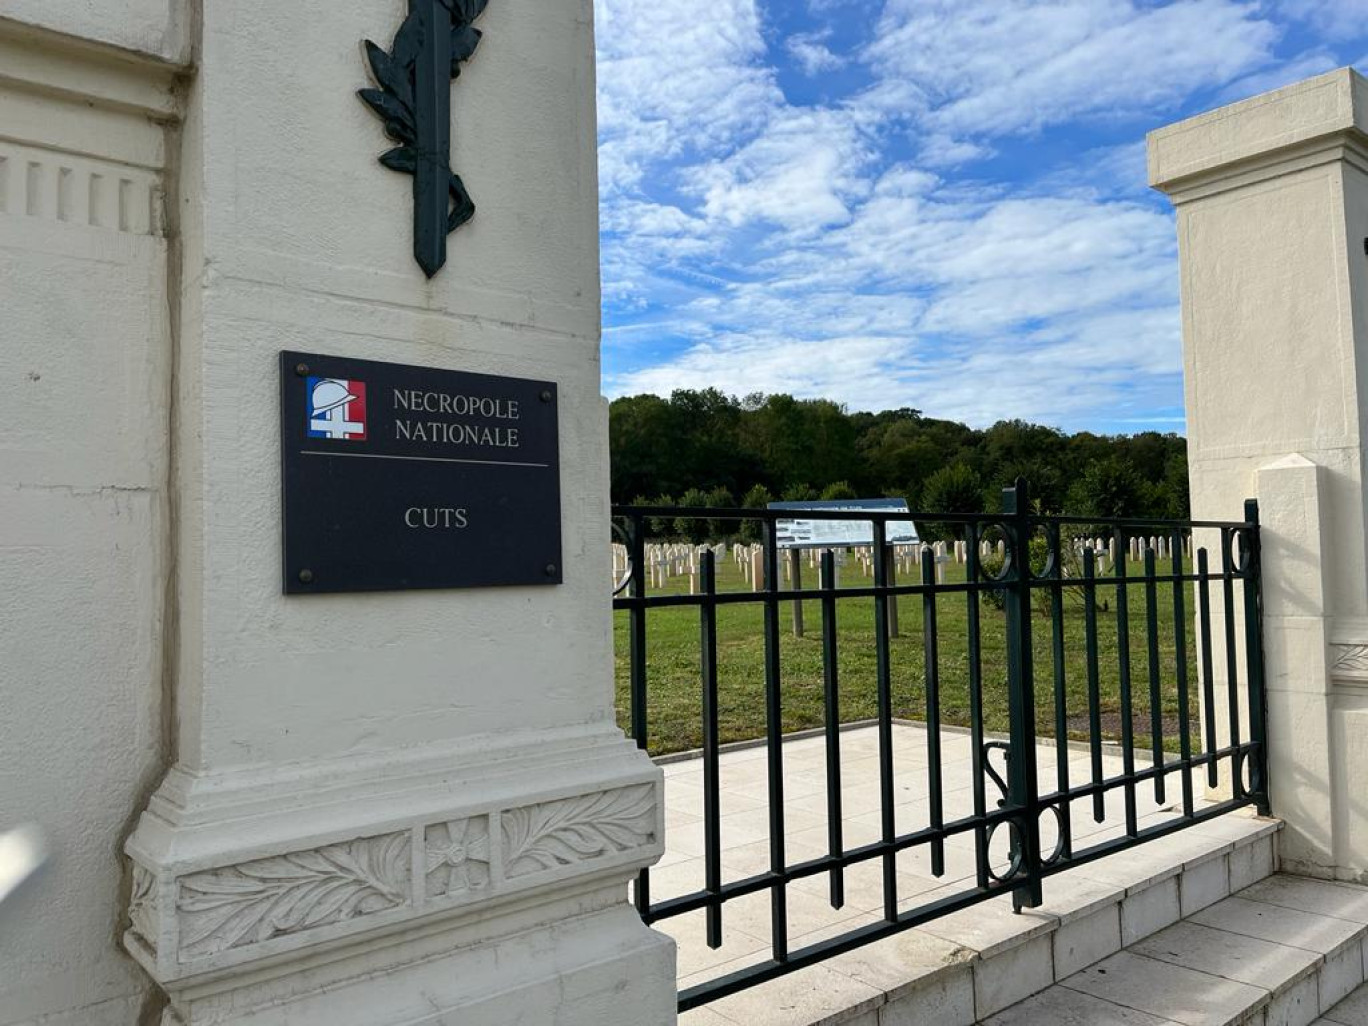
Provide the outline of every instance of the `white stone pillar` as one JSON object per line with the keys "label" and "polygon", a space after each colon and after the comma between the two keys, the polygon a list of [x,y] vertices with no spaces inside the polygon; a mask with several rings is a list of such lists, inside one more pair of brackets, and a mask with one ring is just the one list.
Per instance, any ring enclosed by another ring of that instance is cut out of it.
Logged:
{"label": "white stone pillar", "polygon": [[[174,762],[125,847],[134,867],[127,947],[169,995],[166,1023],[349,1026],[456,1023],[654,1026],[674,1022],[674,944],[644,926],[626,900],[629,879],[662,853],[661,773],[615,727],[610,619],[606,416],[599,395],[599,303],[592,2],[490,3],[479,51],[453,86],[453,163],[479,208],[475,220],[450,238],[448,266],[429,281],[412,258],[412,180],[376,163],[390,143],[355,91],[370,85],[360,41],[390,44],[406,6],[391,0],[336,0],[325,5],[236,0],[202,5],[177,161],[174,450],[174,650],[167,683],[174,707]],[[564,585],[285,598],[281,593],[278,351],[289,349],[557,382],[558,389]]]}
{"label": "white stone pillar", "polygon": [[7,0],[0,11],[0,430],[0,791],[0,834],[28,822],[41,829],[55,857],[49,866],[0,907],[0,1024],[123,1026],[142,1021],[156,989],[114,941],[127,903],[126,867],[118,853],[134,816],[166,769],[166,677],[169,487],[168,404],[172,375],[170,310],[165,285],[176,248],[161,214],[169,180],[167,126],[178,118],[177,64],[186,59],[181,4],[155,0],[97,0],[79,5]]}
{"label": "white stone pillar", "polygon": [[1332,751],[1334,689],[1327,671],[1327,583],[1332,573],[1323,548],[1329,527],[1323,489],[1327,470],[1300,455],[1292,455],[1259,468],[1257,478],[1263,545],[1265,659],[1270,739],[1270,798],[1275,813],[1289,818],[1289,829],[1281,845],[1283,857],[1290,865],[1325,866],[1355,862],[1342,836],[1345,823],[1343,785]]}
{"label": "white stone pillar", "polygon": [[1368,82],[1345,68],[1160,130],[1149,136],[1150,180],[1176,204],[1182,289],[1186,403],[1193,513],[1199,519],[1240,519],[1242,499],[1255,494],[1263,506],[1265,566],[1265,636],[1273,813],[1288,822],[1283,849],[1288,866],[1304,872],[1361,880],[1368,872],[1368,810],[1358,798],[1368,783],[1368,636],[1368,575],[1365,571],[1364,450],[1365,407],[1359,391],[1368,369]]}

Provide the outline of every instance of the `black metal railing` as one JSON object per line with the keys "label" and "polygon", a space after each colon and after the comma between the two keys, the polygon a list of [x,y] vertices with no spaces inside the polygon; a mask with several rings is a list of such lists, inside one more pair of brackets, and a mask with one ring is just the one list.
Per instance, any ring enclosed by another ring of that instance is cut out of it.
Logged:
{"label": "black metal railing", "polygon": [[[727,902],[769,893],[770,955],[680,992],[682,1011],[1007,892],[1017,910],[1040,905],[1045,877],[1248,805],[1268,815],[1257,503],[1247,502],[1242,522],[1095,520],[1032,515],[1024,482],[1016,482],[998,515],[614,507],[615,531],[624,558],[613,604],[626,636],[630,732],[642,749],[680,744],[650,735],[654,678],[648,619],[697,615],[697,679],[703,795],[703,887],[657,899],[646,871],[635,885],[635,903],[647,924],[704,910],[707,944],[721,947]],[[767,871],[727,880],[724,873],[720,787],[724,737],[719,725],[719,615],[760,607],[769,854]],[[820,724],[825,755],[826,855],[790,863],[786,854],[785,696],[781,611],[807,601],[820,610]],[[750,523],[759,529],[762,573],[747,590],[719,590],[715,551],[698,548],[688,590],[650,587],[650,530],[705,516],[714,525]],[[864,522],[872,525],[871,581],[837,582],[838,551],[821,552],[819,586],[783,588],[778,523],[795,518]],[[826,873],[831,908],[845,904],[845,872],[873,860],[882,868],[882,920],[791,949],[788,885]],[[847,846],[843,835],[842,704],[858,688],[871,686],[877,740],[879,837],[871,843]],[[925,825],[900,833],[895,817],[895,725],[911,719],[925,724]],[[954,893],[935,890],[924,903],[900,901],[898,855],[924,849],[934,878],[947,876],[947,844],[971,836],[973,864]],[[946,687],[965,698],[953,712],[968,732],[972,812],[947,810],[942,751]],[[920,574],[900,584],[886,539],[889,523],[910,521],[954,547],[962,565],[917,548]],[[839,609],[872,616],[873,681],[859,681],[841,663],[850,645],[837,624]],[[920,618],[921,633],[898,639],[898,654],[918,664],[921,702],[894,691],[894,645],[899,600],[915,599],[900,626]],[[1104,822],[1108,799],[1118,799],[1123,811],[1113,832],[1085,835],[1080,818]],[[1202,773],[1215,795],[1198,798]],[[1137,693],[1149,716],[1136,724]],[[1169,800],[1173,814],[1151,814]]]}

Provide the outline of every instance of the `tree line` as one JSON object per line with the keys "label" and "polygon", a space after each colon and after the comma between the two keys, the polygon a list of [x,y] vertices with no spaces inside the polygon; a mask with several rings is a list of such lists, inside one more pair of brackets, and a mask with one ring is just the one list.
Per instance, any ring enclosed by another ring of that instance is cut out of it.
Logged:
{"label": "tree line", "polygon": [[1056,428],[1008,419],[980,431],[954,421],[931,418],[912,408],[854,413],[834,401],[755,393],[740,398],[711,389],[674,391],[668,399],[649,394],[616,399],[610,406],[611,484],[614,503],[759,508],[771,501],[885,497],[906,498],[912,510],[929,513],[975,513],[1000,510],[1001,491],[1019,476],[1028,479],[1040,512],[1093,517],[1185,518],[1189,515],[1186,440],[1177,434],[1148,431],[1130,435],[1066,434]]}

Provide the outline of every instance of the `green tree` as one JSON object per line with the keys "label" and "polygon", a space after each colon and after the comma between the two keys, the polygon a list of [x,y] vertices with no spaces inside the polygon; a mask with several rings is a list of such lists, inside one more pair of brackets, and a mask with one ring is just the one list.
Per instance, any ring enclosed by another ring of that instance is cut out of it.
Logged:
{"label": "green tree", "polygon": [[[764,485],[756,484],[744,496],[742,505],[748,509],[765,509],[774,499],[772,493]],[[748,543],[756,543],[763,539],[762,520],[746,520],[741,523],[740,534],[741,540]]]}
{"label": "green tree", "polygon": [[[937,471],[928,478],[924,486],[921,507],[927,513],[974,514],[984,512],[983,482],[974,470],[964,463],[955,463]],[[919,526],[920,533],[927,540],[939,540],[954,537],[957,533],[953,525],[931,523]]]}
{"label": "green tree", "polygon": [[937,471],[928,478],[923,489],[922,508],[929,513],[977,514],[984,511],[983,482],[976,472],[964,463],[955,463]]}
{"label": "green tree", "polygon": [[843,406],[826,400],[799,400],[787,395],[775,395],[769,397],[748,415],[742,438],[759,459],[774,483],[785,490],[801,482],[815,483],[819,488],[843,477],[845,469],[857,462],[855,429]]}
{"label": "green tree", "polygon": [[[709,518],[707,522],[708,540],[714,542],[725,538],[735,533],[740,526],[738,521],[727,519]],[[727,488],[719,486],[708,492],[705,505],[712,508],[734,508],[736,504],[734,497]]]}
{"label": "green tree", "polygon": [[[650,541],[660,541],[665,539],[672,533],[674,525],[670,519],[661,517],[649,517],[645,519]],[[671,507],[675,505],[675,500],[671,495],[661,494],[650,500],[637,500],[632,504],[660,507]]]}
{"label": "green tree", "polygon": [[[693,489],[703,492],[712,505],[722,490],[739,497],[759,486],[792,502],[844,494],[905,496],[914,509],[947,504],[997,507],[998,493],[1018,476],[1027,479],[1042,511],[1125,511],[1125,515],[1183,518],[1188,512],[1186,441],[1174,433],[1144,432],[1131,436],[1108,436],[1085,432],[1067,436],[1054,427],[1017,420],[1003,420],[984,430],[930,417],[910,406],[877,412],[850,412],[832,401],[753,393],[739,399],[713,388],[675,391],[667,398],[651,395],[619,398],[610,407],[612,495],[617,502],[640,495],[682,496]],[[726,524],[713,523],[713,533],[735,530]],[[976,476],[977,488],[964,483]],[[978,503],[965,497],[979,492]]]}
{"label": "green tree", "polygon": [[1071,514],[1084,517],[1121,518],[1140,515],[1146,496],[1145,483],[1127,459],[1114,455],[1089,464],[1083,475],[1070,489],[1067,507]]}
{"label": "green tree", "polygon": [[[693,516],[681,516],[674,521],[674,534],[679,538],[692,544],[700,544],[707,540],[709,529],[708,518]],[[708,504],[708,496],[702,489],[690,488],[680,498],[678,506],[688,508],[705,508]]]}
{"label": "green tree", "polygon": [[680,429],[679,419],[669,401],[653,395],[642,395],[616,400],[610,407],[611,488],[613,496],[677,494],[688,486],[685,467],[673,460],[674,441]]}
{"label": "green tree", "polygon": [[822,490],[820,498],[824,500],[834,501],[853,500],[858,499],[859,495],[853,487],[847,482],[843,480],[832,483]]}
{"label": "green tree", "polygon": [[748,509],[766,509],[770,503],[775,501],[770,490],[763,485],[757,483],[744,496],[742,506]]}
{"label": "green tree", "polygon": [[1190,515],[1189,473],[1185,450],[1170,455],[1165,465],[1164,476],[1157,488],[1157,497],[1153,514],[1162,518],[1187,519]]}

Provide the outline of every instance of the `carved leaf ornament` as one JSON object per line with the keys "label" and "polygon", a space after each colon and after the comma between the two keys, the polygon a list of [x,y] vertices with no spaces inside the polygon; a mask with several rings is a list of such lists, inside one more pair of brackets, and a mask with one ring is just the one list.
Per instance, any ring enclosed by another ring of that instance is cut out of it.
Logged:
{"label": "carved leaf ornament", "polygon": [[1351,672],[1368,672],[1368,645],[1338,645],[1339,652],[1333,664],[1333,669]]}
{"label": "carved leaf ornament", "polygon": [[511,877],[549,869],[639,847],[653,839],[655,828],[655,796],[650,784],[509,810],[502,814],[502,828],[507,876]]}
{"label": "carved leaf ornament", "polygon": [[133,930],[137,934],[151,947],[155,950],[158,940],[158,910],[156,904],[156,883],[154,875],[144,867],[135,863],[133,867],[132,888],[129,910],[129,915]]}
{"label": "carved leaf ornament", "polygon": [[187,876],[180,881],[181,957],[185,959],[205,957],[230,949],[396,907],[407,902],[410,873],[410,834],[402,833],[362,839]]}

